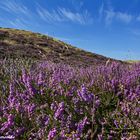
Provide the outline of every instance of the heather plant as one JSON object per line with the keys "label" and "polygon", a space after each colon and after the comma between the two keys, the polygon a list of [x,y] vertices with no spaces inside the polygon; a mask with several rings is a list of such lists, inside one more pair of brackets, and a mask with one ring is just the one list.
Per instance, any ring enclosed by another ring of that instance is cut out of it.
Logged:
{"label": "heather plant", "polygon": [[16,60],[17,61],[2,60],[4,61],[0,61],[0,136],[12,136],[16,139],[21,139],[60,140],[97,140],[116,140],[120,139],[137,140],[140,136],[140,124],[139,120],[140,114],[140,65],[125,65],[118,63],[114,63],[107,65],[103,65],[95,67],[82,68],[74,67],[64,64],[56,64],[46,61],[40,62],[36,62]]}

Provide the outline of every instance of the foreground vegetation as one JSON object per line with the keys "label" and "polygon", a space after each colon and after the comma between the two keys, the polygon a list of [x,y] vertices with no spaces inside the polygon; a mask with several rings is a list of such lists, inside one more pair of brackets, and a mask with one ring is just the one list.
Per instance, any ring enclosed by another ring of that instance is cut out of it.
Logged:
{"label": "foreground vegetation", "polygon": [[0,61],[0,136],[12,136],[16,139],[27,139],[31,140],[35,139],[40,140],[91,140],[120,140],[138,140],[140,137],[140,124],[139,120],[140,114],[140,65],[136,64],[132,66],[126,66],[116,63],[109,64],[96,67],[81,68],[75,67],[74,68],[64,64],[56,64],[44,61],[35,63],[20,61],[2,60],[4,61]]}

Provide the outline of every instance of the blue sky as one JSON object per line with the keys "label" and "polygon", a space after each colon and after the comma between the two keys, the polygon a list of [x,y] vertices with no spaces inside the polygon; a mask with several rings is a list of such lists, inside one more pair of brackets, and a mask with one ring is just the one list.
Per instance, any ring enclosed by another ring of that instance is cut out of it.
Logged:
{"label": "blue sky", "polygon": [[0,0],[0,26],[14,28],[23,29],[50,35],[80,48],[96,53],[104,55],[110,57],[123,60],[132,59],[140,59],[140,0]]}

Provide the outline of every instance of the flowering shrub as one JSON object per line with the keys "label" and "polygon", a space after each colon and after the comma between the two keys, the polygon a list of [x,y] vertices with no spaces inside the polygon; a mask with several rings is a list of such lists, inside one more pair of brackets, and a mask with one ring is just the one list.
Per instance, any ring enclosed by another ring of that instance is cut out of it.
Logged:
{"label": "flowering shrub", "polygon": [[139,119],[140,115],[140,64],[128,66],[116,63],[113,63],[107,66],[103,66],[84,68],[72,67],[61,64],[54,64],[50,62],[39,62],[41,63],[31,64],[37,66],[33,69],[31,65],[24,64],[20,62],[16,63],[7,61],[1,61],[0,64],[0,136],[12,136],[16,139],[30,139],[28,140],[36,139],[41,140],[45,139],[52,140],[88,140],[92,139],[103,140],[107,139],[112,140],[118,139],[125,140],[137,140],[140,136],[140,123]]}

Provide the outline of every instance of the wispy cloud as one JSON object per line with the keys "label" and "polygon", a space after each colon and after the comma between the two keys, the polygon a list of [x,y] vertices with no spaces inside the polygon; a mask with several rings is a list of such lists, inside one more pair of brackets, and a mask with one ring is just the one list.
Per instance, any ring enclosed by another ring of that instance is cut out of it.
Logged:
{"label": "wispy cloud", "polygon": [[65,8],[60,8],[54,9],[51,11],[48,10],[43,8],[44,7],[38,6],[37,8],[37,12],[38,14],[44,21],[49,22],[55,22],[53,21],[60,22],[65,22],[70,21],[74,23],[77,23],[83,25],[90,24],[94,21],[93,20],[90,14],[87,10],[85,10],[81,12],[73,11],[69,9]]}
{"label": "wispy cloud", "polygon": [[130,23],[132,21],[133,17],[132,15],[126,13],[118,12],[116,14],[116,18],[121,21],[126,23]]}
{"label": "wispy cloud", "polygon": [[40,6],[37,8],[37,12],[38,14],[44,21],[49,22],[57,21],[60,22],[64,21],[64,20],[58,12],[58,11],[55,10],[49,11],[48,10],[43,8]]}
{"label": "wispy cloud", "polygon": [[27,15],[31,15],[28,13],[30,13],[29,9],[24,5],[14,0],[13,1],[7,0],[3,0],[5,1],[0,1],[0,9],[1,9],[10,13],[19,14],[23,14],[27,16]]}
{"label": "wispy cloud", "polygon": [[105,11],[106,15],[105,17],[105,21],[106,25],[107,25],[111,24],[113,19],[115,16],[115,12],[112,10],[108,10],[110,11]]}
{"label": "wispy cloud", "polygon": [[115,11],[111,9],[112,10],[109,10],[105,11],[106,15],[105,17],[105,21],[107,25],[112,23],[114,19],[115,20],[120,21],[124,23],[128,23],[127,24],[131,22],[133,20],[134,16],[130,14],[123,12],[115,12]]}
{"label": "wispy cloud", "polygon": [[35,18],[36,15],[24,4],[23,5],[22,1],[10,0],[2,0],[4,1],[0,1],[0,11],[3,11],[7,14],[3,14],[3,16],[1,12],[0,16],[2,17],[3,21],[3,25],[8,25],[6,26],[22,29],[28,29],[30,25],[34,24],[34,26],[37,26],[38,22]]}
{"label": "wispy cloud", "polygon": [[9,23],[15,28],[26,28],[27,27],[27,23],[24,23],[26,22],[22,19],[16,18],[18,19],[16,19],[12,21],[10,19]]}
{"label": "wispy cloud", "polygon": [[[79,11],[80,10],[83,8],[84,4],[85,1],[83,0],[69,0],[72,5],[73,8]],[[66,0],[64,0],[64,1],[65,1]]]}
{"label": "wispy cloud", "polygon": [[119,11],[115,11],[113,6],[112,5],[111,1],[109,1],[108,0],[106,9],[101,9],[101,12],[99,13],[104,13],[105,17],[104,16],[106,25],[110,25],[113,21],[119,21],[127,24],[130,23],[134,18],[135,20],[135,16],[126,12]]}
{"label": "wispy cloud", "polygon": [[132,32],[130,33],[132,33],[136,36],[140,36],[140,30],[138,29],[129,30]]}
{"label": "wispy cloud", "polygon": [[139,21],[140,21],[140,15],[138,16],[137,16],[136,20]]}
{"label": "wispy cloud", "polygon": [[59,8],[59,13],[63,18],[71,21],[74,22],[82,24],[90,24],[94,21],[93,20],[88,11],[86,10],[84,10],[84,11],[80,13],[71,11],[67,9],[63,8]]}
{"label": "wispy cloud", "polygon": [[104,4],[103,2],[99,8],[99,12],[98,10],[99,14],[99,19],[101,20],[102,17],[104,12]]}

